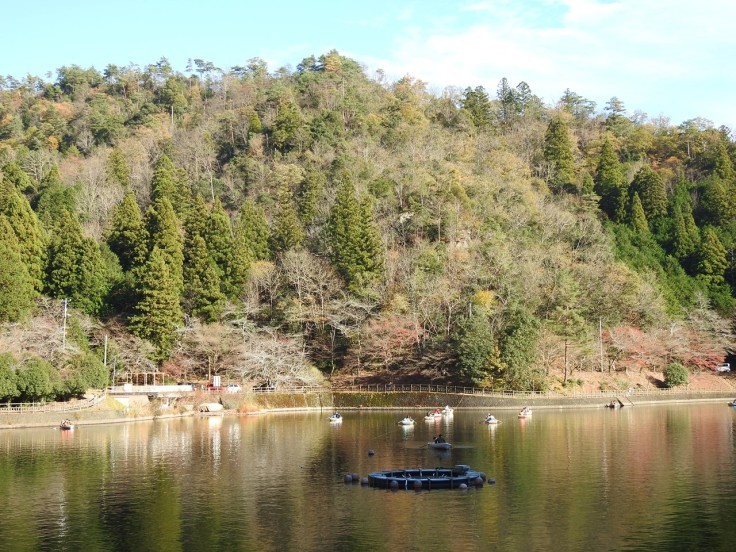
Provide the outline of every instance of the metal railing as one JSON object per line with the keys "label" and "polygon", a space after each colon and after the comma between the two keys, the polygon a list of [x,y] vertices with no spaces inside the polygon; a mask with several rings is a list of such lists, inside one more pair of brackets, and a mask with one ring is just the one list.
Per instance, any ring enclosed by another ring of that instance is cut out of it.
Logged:
{"label": "metal railing", "polygon": [[20,403],[10,403],[0,404],[0,413],[7,412],[22,412],[26,413],[41,412],[67,412],[83,410],[99,404],[105,397],[105,393],[100,393],[91,398],[72,403],[48,403],[44,402]]}

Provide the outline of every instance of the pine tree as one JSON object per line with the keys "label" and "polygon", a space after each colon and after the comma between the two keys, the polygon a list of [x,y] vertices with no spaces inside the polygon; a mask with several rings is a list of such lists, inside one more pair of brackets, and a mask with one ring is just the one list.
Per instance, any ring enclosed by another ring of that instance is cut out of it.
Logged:
{"label": "pine tree", "polygon": [[610,141],[606,140],[603,145],[599,159],[599,163],[594,181],[595,185],[594,192],[600,196],[600,207],[614,222],[621,222],[625,219],[626,207],[626,182],[622,170],[621,165]]}
{"label": "pine tree", "polygon": [[305,225],[310,225],[316,218],[318,211],[318,204],[323,192],[325,182],[325,178],[323,173],[316,171],[308,171],[300,186],[298,197],[299,216]]}
{"label": "pine tree", "polygon": [[290,249],[298,247],[302,242],[304,238],[304,231],[297,215],[296,211],[290,190],[283,186],[278,193],[278,201],[271,232],[270,239],[270,245],[272,254],[277,255]]}
{"label": "pine tree", "polygon": [[2,174],[5,180],[11,182],[20,193],[27,194],[33,194],[37,189],[37,184],[32,177],[25,172],[16,162],[9,162],[2,166]]}
{"label": "pine tree", "polygon": [[1,180],[0,185],[0,214],[5,215],[7,221],[18,239],[22,261],[27,268],[36,290],[40,291],[43,287],[43,281],[46,249],[45,236],[40,222],[24,196],[7,180]]}
{"label": "pine tree", "polygon": [[168,273],[174,284],[177,291],[181,292],[183,288],[183,241],[180,233],[179,222],[172,206],[167,198],[161,197],[148,207],[145,218],[145,224],[149,238],[149,252],[157,248],[167,264]]}
{"label": "pine tree", "polygon": [[0,321],[13,322],[19,321],[25,318],[32,312],[36,295],[32,280],[25,265],[22,260],[20,250],[20,245],[15,234],[6,219],[4,215],[0,215]]}
{"label": "pine tree", "polygon": [[634,193],[631,203],[629,218],[629,222],[636,234],[641,236],[649,234],[649,226],[645,212],[642,206],[642,203],[637,192]]}
{"label": "pine tree", "polygon": [[557,117],[550,122],[545,135],[544,150],[544,157],[550,168],[548,183],[551,189],[557,191],[574,188],[575,184],[575,170],[573,146],[567,125]]}
{"label": "pine tree", "polygon": [[205,227],[209,214],[209,209],[203,197],[198,193],[193,199],[190,209],[187,212],[183,222],[185,233],[187,238],[195,236],[195,235],[204,236],[205,232]]}
{"label": "pine tree", "polygon": [[659,217],[664,217],[667,213],[667,198],[665,185],[663,180],[659,174],[651,169],[648,165],[644,165],[635,175],[630,188],[631,193],[638,193],[645,214],[648,220],[653,220]]}
{"label": "pine tree", "polygon": [[473,385],[479,384],[491,374],[493,368],[498,366],[498,349],[491,325],[487,315],[481,310],[463,320],[456,330],[452,340],[454,349],[458,355],[457,374],[461,380]]}
{"label": "pine tree", "polygon": [[733,202],[728,191],[726,186],[723,181],[717,178],[710,178],[704,185],[704,189],[700,203],[700,207],[704,218],[709,222],[716,225],[725,225],[732,221],[735,214],[731,208]]}
{"label": "pine tree", "polygon": [[124,156],[119,148],[115,147],[111,151],[108,157],[106,167],[108,181],[116,183],[124,188],[128,188],[130,184],[130,169],[128,166]]}
{"label": "pine tree", "polygon": [[477,86],[474,90],[469,87],[465,89],[462,101],[462,108],[468,112],[473,123],[478,128],[485,128],[490,126],[492,122],[492,117],[491,104],[488,95],[483,86]]}
{"label": "pine tree", "polygon": [[46,292],[53,297],[71,299],[74,305],[88,313],[100,312],[107,289],[105,278],[106,269],[98,246],[92,239],[83,237],[81,225],[76,217],[64,209],[59,216],[57,228],[49,243],[48,263],[46,269]]}
{"label": "pine tree", "polygon": [[703,236],[697,250],[697,270],[699,274],[705,277],[713,283],[722,283],[725,271],[728,266],[728,262],[725,249],[713,228],[707,226],[703,231]]}
{"label": "pine tree", "polygon": [[183,303],[186,312],[207,322],[211,322],[218,319],[226,297],[220,290],[221,285],[216,266],[211,258],[204,240],[201,236],[195,235],[187,241],[187,246],[185,250]]}
{"label": "pine tree", "polygon": [[110,249],[118,258],[123,271],[128,271],[135,267],[140,267],[145,263],[148,253],[148,237],[141,212],[133,192],[128,192],[121,203],[112,212],[110,227],[107,233],[106,241]]}
{"label": "pine tree", "polygon": [[236,228],[236,248],[239,255],[246,255],[253,261],[267,260],[270,258],[269,237],[269,228],[263,210],[249,199],[246,199],[241,209]]}
{"label": "pine tree", "polygon": [[176,339],[176,331],[183,321],[183,316],[179,303],[179,291],[169,270],[169,265],[165,254],[155,246],[142,273],[140,285],[141,299],[135,309],[135,313],[130,320],[130,328],[136,335],[151,342],[157,348],[156,360],[162,361],[167,358]]}

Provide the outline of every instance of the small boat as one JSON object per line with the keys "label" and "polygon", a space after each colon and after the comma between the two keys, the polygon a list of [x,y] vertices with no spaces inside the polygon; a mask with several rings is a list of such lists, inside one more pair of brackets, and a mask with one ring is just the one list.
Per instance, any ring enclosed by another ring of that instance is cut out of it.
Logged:
{"label": "small boat", "polygon": [[531,417],[532,415],[532,409],[528,407],[524,407],[518,414],[518,418],[524,418]]}
{"label": "small boat", "polygon": [[341,423],[343,420],[342,416],[338,413],[332,414],[329,418],[330,423]]}
{"label": "small boat", "polygon": [[487,424],[496,424],[500,423],[500,420],[496,418],[492,415],[488,415],[485,419],[484,422]]}
{"label": "small boat", "polygon": [[63,420],[60,424],[60,429],[63,430],[72,430],[74,429],[74,425],[71,421],[67,420]]}
{"label": "small boat", "polygon": [[425,421],[430,421],[434,422],[436,418],[435,418],[434,414],[430,414],[432,413],[425,415],[424,418]]}
{"label": "small boat", "polygon": [[446,442],[429,442],[428,441],[427,446],[434,449],[443,450],[447,450],[451,449],[452,445],[450,443]]}
{"label": "small boat", "polygon": [[446,405],[442,412],[443,415],[451,415],[454,413],[454,409]]}
{"label": "small boat", "polygon": [[415,421],[414,422],[413,418],[407,416],[400,421],[399,420],[399,424],[405,426],[409,426],[414,425]]}
{"label": "small boat", "polygon": [[736,407],[736,399],[734,399],[734,400],[728,403],[728,405],[732,407]]}

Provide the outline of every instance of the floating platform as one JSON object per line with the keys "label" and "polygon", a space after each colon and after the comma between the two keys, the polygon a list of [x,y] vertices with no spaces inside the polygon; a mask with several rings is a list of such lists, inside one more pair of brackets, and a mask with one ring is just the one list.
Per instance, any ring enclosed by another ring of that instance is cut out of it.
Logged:
{"label": "floating platform", "polygon": [[461,486],[482,485],[485,480],[485,474],[472,470],[466,465],[457,465],[452,468],[445,468],[441,467],[383,471],[370,473],[368,477],[368,483],[371,487],[409,489],[415,490],[422,489],[430,490],[435,489],[455,489]]}

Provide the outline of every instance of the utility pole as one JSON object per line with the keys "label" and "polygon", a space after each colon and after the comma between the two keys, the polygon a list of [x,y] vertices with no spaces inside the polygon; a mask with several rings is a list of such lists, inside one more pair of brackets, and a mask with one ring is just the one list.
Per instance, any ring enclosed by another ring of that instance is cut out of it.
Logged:
{"label": "utility pole", "polygon": [[604,370],[603,347],[602,342],[602,318],[599,318],[599,335],[600,357],[600,371],[603,372]]}
{"label": "utility pole", "polygon": [[68,315],[67,312],[68,306],[68,302],[69,300],[65,298],[63,301],[64,308],[63,317],[63,333],[62,348],[65,349],[66,335],[66,320]]}

